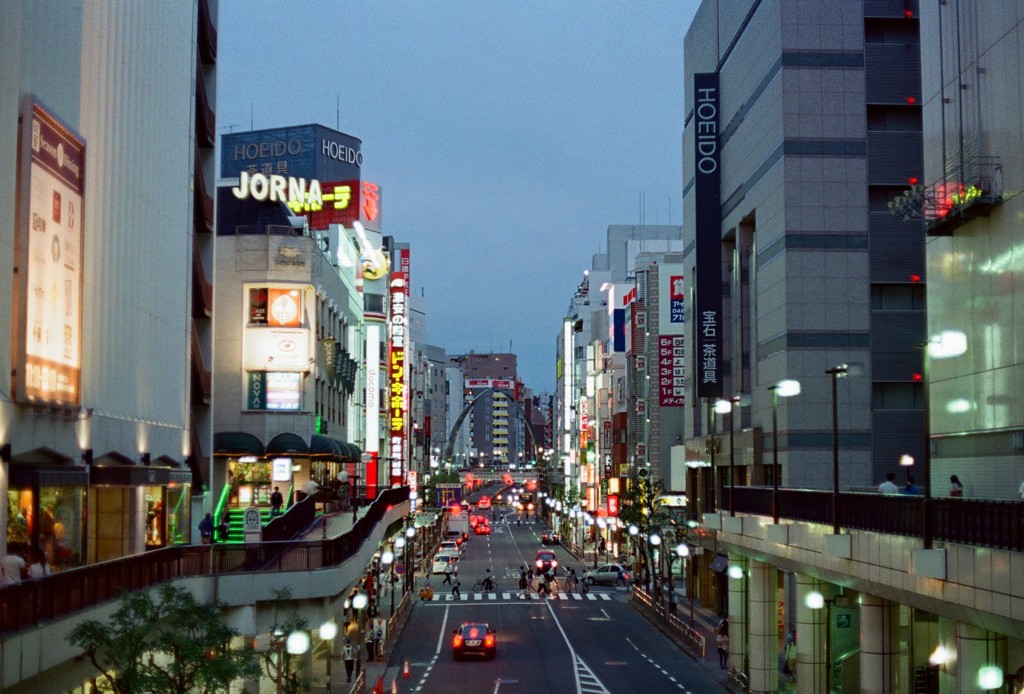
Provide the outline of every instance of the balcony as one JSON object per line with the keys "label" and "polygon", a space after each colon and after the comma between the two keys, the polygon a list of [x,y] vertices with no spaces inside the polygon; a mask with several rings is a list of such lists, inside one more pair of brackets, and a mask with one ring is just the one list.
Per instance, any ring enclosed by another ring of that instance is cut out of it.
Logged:
{"label": "balcony", "polygon": [[923,220],[928,236],[951,236],[957,228],[979,217],[988,217],[993,209],[1003,201],[1001,162],[998,157],[978,157],[971,159],[956,171],[948,173],[942,180],[926,185],[918,184],[889,202],[888,206],[891,213],[904,221]]}

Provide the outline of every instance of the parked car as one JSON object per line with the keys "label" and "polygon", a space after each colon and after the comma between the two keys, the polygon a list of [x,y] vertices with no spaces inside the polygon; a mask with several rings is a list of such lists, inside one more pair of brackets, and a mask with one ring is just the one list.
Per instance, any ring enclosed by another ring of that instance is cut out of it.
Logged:
{"label": "parked car", "polygon": [[560,540],[558,533],[552,532],[544,532],[541,536],[541,543],[544,545],[555,545],[559,544]]}

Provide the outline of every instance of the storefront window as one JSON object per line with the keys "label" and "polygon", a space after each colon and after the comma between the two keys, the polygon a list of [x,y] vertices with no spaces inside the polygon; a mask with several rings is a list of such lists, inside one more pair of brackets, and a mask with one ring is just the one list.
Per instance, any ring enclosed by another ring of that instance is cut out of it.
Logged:
{"label": "storefront window", "polygon": [[252,462],[246,462],[230,461],[229,466],[229,477],[231,488],[231,504],[243,506],[258,505],[269,505],[269,498],[272,491],[271,480],[271,463],[266,461]]}
{"label": "storefront window", "polygon": [[81,487],[39,487],[37,495],[33,486],[8,490],[8,521],[7,542],[9,551],[27,554],[36,549],[42,550],[53,572],[83,565],[84,513],[85,490]]}

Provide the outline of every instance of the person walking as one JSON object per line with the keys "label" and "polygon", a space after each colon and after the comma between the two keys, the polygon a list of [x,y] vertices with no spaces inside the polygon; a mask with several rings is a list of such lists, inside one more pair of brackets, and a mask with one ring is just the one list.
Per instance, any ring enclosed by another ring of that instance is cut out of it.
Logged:
{"label": "person walking", "polygon": [[959,479],[957,475],[951,475],[950,480],[949,496],[955,498],[964,497],[964,486]]}
{"label": "person walking", "polygon": [[375,659],[375,641],[372,628],[367,624],[365,635],[365,644],[367,652],[367,658],[368,662],[373,662]]}
{"label": "person walking", "polygon": [[280,514],[283,503],[283,496],[278,486],[275,486],[273,492],[270,496],[271,510],[271,516],[274,517]]}
{"label": "person walking", "polygon": [[350,638],[346,638],[342,651],[342,655],[344,660],[347,678],[347,682],[351,683],[355,664],[356,654],[356,648],[352,644]]}
{"label": "person walking", "polygon": [[461,582],[456,575],[452,583],[451,594],[454,597],[459,596],[457,597],[461,598],[461,592],[460,590]]}
{"label": "person walking", "polygon": [[448,562],[445,567],[444,571],[445,577],[441,585],[451,585],[452,581],[453,567],[452,562]]}
{"label": "person walking", "polygon": [[726,669],[728,666],[729,650],[729,636],[723,632],[719,632],[716,638],[716,644],[719,657],[719,665],[721,669]]}
{"label": "person walking", "polygon": [[214,528],[212,518],[210,513],[207,513],[203,519],[199,523],[198,527],[200,534],[202,544],[206,545],[211,544]]}
{"label": "person walking", "polygon": [[527,579],[527,575],[525,571],[521,571],[519,581],[519,590],[518,599],[527,599],[529,583]]}

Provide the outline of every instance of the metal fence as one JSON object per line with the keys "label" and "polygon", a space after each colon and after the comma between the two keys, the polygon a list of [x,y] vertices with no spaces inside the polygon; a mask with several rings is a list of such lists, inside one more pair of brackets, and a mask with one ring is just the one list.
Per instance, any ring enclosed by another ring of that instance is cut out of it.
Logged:
{"label": "metal fence", "polygon": [[[952,498],[926,498],[918,495],[885,495],[877,493],[844,492],[837,496],[838,523],[843,528],[922,538],[925,520],[931,521],[934,540],[1024,552],[1024,503],[1017,501]],[[778,498],[780,519],[825,524],[832,524],[832,495],[831,491],[815,490],[780,489]],[[768,487],[737,487],[733,490],[732,502],[736,512],[754,515],[771,516],[773,489]],[[729,513],[729,495],[725,493],[721,511]]]}
{"label": "metal fence", "polygon": [[407,500],[410,489],[403,487],[383,491],[349,532],[331,539],[314,541],[302,540],[267,542],[250,545],[226,545],[176,546],[61,572],[0,589],[0,636],[34,627],[116,598],[123,593],[150,588],[175,579],[192,576],[283,571],[310,571],[339,565],[355,555],[390,508]]}

